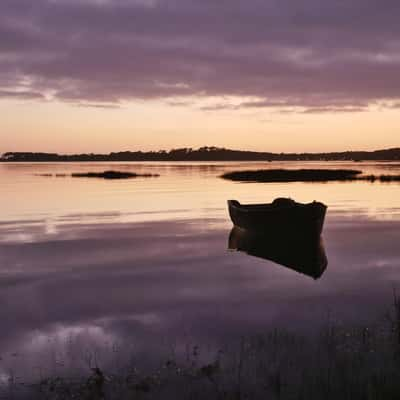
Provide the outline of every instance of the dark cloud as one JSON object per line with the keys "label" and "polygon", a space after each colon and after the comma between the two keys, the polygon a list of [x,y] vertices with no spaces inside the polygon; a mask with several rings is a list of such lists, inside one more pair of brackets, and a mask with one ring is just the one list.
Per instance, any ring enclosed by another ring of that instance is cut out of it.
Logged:
{"label": "dark cloud", "polygon": [[309,110],[358,110],[380,100],[395,100],[400,98],[400,83],[398,76],[400,65],[400,25],[398,21],[400,2],[393,0],[387,0],[384,5],[376,0],[335,1],[300,0],[295,2],[286,0],[219,1],[171,0],[38,0],[34,2],[26,0],[2,0],[0,7],[0,85],[4,91],[12,91],[14,87],[28,92],[49,93],[62,100],[93,103],[114,102],[136,98],[144,99],[192,96],[251,96],[260,100],[242,104],[243,107],[305,107]]}
{"label": "dark cloud", "polygon": [[40,99],[44,99],[45,97],[42,93],[33,91],[16,91],[4,90],[0,90],[0,98],[7,98],[22,99],[27,100]]}

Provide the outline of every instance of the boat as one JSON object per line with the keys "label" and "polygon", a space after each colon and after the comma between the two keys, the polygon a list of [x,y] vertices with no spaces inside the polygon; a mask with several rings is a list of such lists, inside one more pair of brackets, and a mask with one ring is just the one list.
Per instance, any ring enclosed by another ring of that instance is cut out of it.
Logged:
{"label": "boat", "polygon": [[328,264],[328,260],[325,251],[322,237],[309,236],[301,233],[298,229],[290,230],[284,235],[279,235],[271,233],[262,233],[254,231],[250,231],[234,226],[230,233],[228,241],[228,249],[243,252],[249,255],[276,263],[282,265],[295,271],[316,279],[320,278],[326,269]]}
{"label": "boat", "polygon": [[277,198],[272,203],[262,204],[241,204],[236,200],[228,200],[228,206],[230,217],[234,225],[243,229],[275,234],[284,234],[288,231],[296,229],[305,234],[317,238],[321,235],[323,227],[327,206],[320,202],[315,201],[305,204],[297,202],[289,198]]}

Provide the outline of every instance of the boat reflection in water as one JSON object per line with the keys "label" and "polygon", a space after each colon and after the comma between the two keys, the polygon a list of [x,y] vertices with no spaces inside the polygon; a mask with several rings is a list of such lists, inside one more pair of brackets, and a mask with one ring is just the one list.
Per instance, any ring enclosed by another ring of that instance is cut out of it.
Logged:
{"label": "boat reflection in water", "polygon": [[291,232],[282,235],[259,231],[253,231],[244,229],[234,226],[229,235],[229,249],[241,251],[253,256],[272,261],[309,276],[317,280],[324,272],[327,266],[328,262],[323,243],[322,236],[308,235],[295,229]]}

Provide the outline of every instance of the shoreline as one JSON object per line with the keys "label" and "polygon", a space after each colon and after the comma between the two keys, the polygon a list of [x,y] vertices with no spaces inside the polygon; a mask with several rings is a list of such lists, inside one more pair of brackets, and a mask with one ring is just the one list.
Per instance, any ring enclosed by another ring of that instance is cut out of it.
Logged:
{"label": "shoreline", "polygon": [[116,161],[120,162],[137,161],[184,161],[188,162],[199,161],[243,161],[257,161],[261,162],[288,161],[350,161],[354,162],[371,161],[400,161],[400,148],[394,148],[371,151],[353,151],[331,152],[305,153],[280,153],[237,150],[213,147],[202,147],[198,149],[187,148],[173,149],[168,151],[164,150],[154,151],[135,151],[113,152],[106,154],[96,154],[92,153],[76,154],[64,154],[40,152],[5,152],[0,158],[0,162],[71,162],[75,161],[86,162],[104,161],[109,162]]}

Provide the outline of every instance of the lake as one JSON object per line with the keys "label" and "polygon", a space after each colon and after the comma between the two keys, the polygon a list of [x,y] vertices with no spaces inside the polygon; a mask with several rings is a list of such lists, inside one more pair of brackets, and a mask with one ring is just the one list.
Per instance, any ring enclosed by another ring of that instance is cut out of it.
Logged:
{"label": "lake", "polygon": [[[183,354],[188,346],[197,345],[211,352],[242,336],[266,332],[277,328],[309,333],[328,323],[369,325],[382,318],[391,305],[394,290],[400,287],[400,184],[374,182],[286,183],[238,183],[221,179],[219,175],[232,170],[267,168],[350,168],[373,174],[400,174],[400,163],[353,162],[265,163],[236,162],[228,163],[161,163],[76,163],[0,164],[1,205],[0,210],[0,382],[16,376],[22,379],[41,376],[48,371],[60,373],[100,363],[111,364],[133,356],[149,361],[171,354]],[[232,225],[227,212],[226,200],[236,199],[242,202],[268,202],[277,197],[290,197],[302,202],[320,200],[329,206],[322,238],[329,264],[323,275],[317,280],[272,262],[228,249],[228,240]],[[46,174],[99,171],[108,169],[157,174],[161,177],[110,181],[94,179],[42,176]]]}

